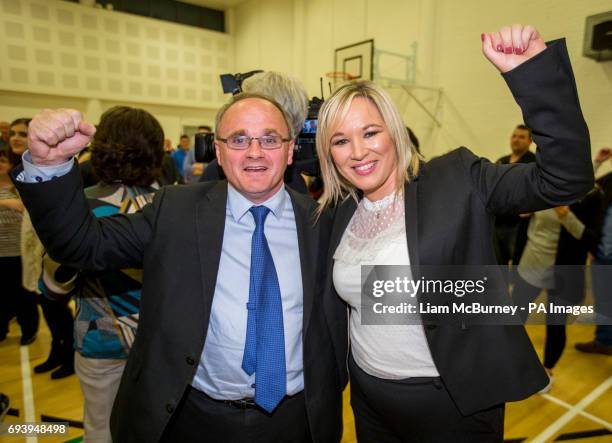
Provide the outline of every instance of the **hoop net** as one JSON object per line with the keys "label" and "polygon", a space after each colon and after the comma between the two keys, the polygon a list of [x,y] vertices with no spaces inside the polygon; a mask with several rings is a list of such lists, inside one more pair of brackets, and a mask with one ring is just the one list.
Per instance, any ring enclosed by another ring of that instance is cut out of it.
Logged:
{"label": "hoop net", "polygon": [[331,84],[334,90],[343,85],[347,83],[356,79],[357,77],[346,72],[342,72],[338,71],[339,72],[329,72],[325,74],[326,77]]}

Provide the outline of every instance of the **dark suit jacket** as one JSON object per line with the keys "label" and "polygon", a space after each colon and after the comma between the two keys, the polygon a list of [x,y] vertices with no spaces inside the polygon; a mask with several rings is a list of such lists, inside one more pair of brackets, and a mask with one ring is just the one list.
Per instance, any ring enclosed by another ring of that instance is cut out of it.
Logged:
{"label": "dark suit jacket", "polygon": [[[515,265],[519,263],[527,241],[527,231],[529,222],[529,218],[522,218],[518,215],[498,215],[495,220],[495,225],[496,229],[506,227],[506,228],[514,226],[517,230],[516,238],[514,246],[514,252],[512,257],[512,261]],[[535,162],[536,158],[535,154],[528,150],[516,163],[528,163]],[[509,164],[510,162],[511,154],[498,159],[496,163],[505,164]],[[506,265],[509,263],[499,263],[502,265]]]}
{"label": "dark suit jacket", "polygon": [[612,173],[597,180],[596,186],[580,201],[570,206],[570,209],[585,226],[581,239],[575,239],[562,225],[559,239],[555,264],[555,280],[556,296],[560,299],[558,303],[569,304],[580,304],[584,297],[585,291],[585,267],[588,251],[596,256],[599,243],[601,239],[603,225],[606,212],[609,205],[612,193]]}
{"label": "dark suit jacket", "polygon": [[[121,442],[153,442],[158,440],[195,374],[205,343],[223,240],[227,195],[227,181],[161,188],[152,205],[147,205],[141,213],[96,219],[90,214],[80,183],[77,166],[68,175],[40,184],[17,183],[34,225],[49,254],[58,261],[78,268],[93,269],[144,267],[144,279],[138,332],[124,372],[111,419],[113,440]],[[313,215],[316,205],[311,199],[288,189],[293,205],[297,228],[304,298],[303,315],[303,353],[306,406],[313,442],[339,442],[342,430],[342,390],[328,326],[322,304],[321,276],[328,247],[328,218],[324,215],[314,224]],[[204,440],[207,431],[202,429]]]}
{"label": "dark suit jacket", "polygon": [[[529,212],[575,201],[593,187],[593,180],[588,131],[580,110],[574,80],[565,45],[563,40],[550,43],[547,50],[503,76],[523,111],[525,122],[531,127],[538,147],[537,163],[505,165],[497,165],[476,156],[466,148],[460,148],[424,164],[418,176],[405,185],[404,191],[408,250],[414,278],[444,279],[443,275],[424,275],[418,270],[421,265],[493,265],[496,261],[491,241],[494,216],[498,214]],[[547,378],[523,326],[502,326],[468,325],[463,323],[457,326],[446,324],[430,324],[424,328],[433,359],[444,383],[461,412],[468,414],[505,402],[523,399],[547,385]],[[333,264],[333,255],[356,208],[356,202],[348,198],[336,210],[330,243],[329,270]],[[344,332],[336,335],[334,344],[343,383],[347,379],[346,364],[347,347],[346,310],[336,308],[331,330]],[[329,304],[338,297],[333,287],[332,273],[328,271],[326,298]],[[498,290],[506,286],[501,271],[497,270],[495,277],[486,287]]]}

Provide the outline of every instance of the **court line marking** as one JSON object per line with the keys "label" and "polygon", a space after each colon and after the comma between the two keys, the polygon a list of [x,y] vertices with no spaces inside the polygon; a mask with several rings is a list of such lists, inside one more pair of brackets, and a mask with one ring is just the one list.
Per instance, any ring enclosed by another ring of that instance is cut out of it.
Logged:
{"label": "court line marking", "polygon": [[[550,440],[551,437],[575,417],[583,412],[583,409],[589,405],[608,390],[612,385],[612,377],[610,377],[603,382],[584,397],[574,406],[567,404],[568,411],[539,434],[534,437],[531,441],[533,443],[543,443]],[[545,393],[542,397],[551,397],[546,394]]]}
{"label": "court line marking", "polygon": [[[593,421],[598,423],[611,430],[612,430],[612,423],[608,422],[605,420],[591,414],[585,411],[579,411],[578,413],[583,416]],[[574,407],[572,405],[561,400],[548,394],[541,395],[548,400],[553,402],[569,410],[570,410]]]}
{"label": "court line marking", "polygon": [[[34,400],[29,359],[29,350],[28,346],[20,346],[20,353],[21,373],[22,379],[23,399],[24,411],[23,422],[31,423],[36,422]],[[38,441],[37,437],[26,437],[26,443],[37,443]]]}

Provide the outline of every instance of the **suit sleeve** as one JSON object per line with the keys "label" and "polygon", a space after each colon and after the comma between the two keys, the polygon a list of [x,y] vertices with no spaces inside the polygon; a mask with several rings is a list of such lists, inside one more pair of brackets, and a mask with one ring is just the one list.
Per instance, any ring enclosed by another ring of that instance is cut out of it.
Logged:
{"label": "suit sleeve", "polygon": [[525,123],[532,128],[532,136],[537,146],[536,163],[504,165],[495,165],[485,159],[478,158],[465,148],[460,149],[461,161],[473,186],[490,212],[497,215],[536,211],[550,207],[573,203],[593,188],[594,176],[590,155],[589,133],[580,108],[575,81],[564,39],[548,42],[548,48],[528,61],[503,75],[515,99],[521,108]]}
{"label": "suit sleeve", "polygon": [[585,198],[574,205],[570,208],[576,215],[578,219],[584,223],[585,228],[580,239],[588,250],[595,254],[599,243],[605,214],[602,189],[596,186]]}
{"label": "suit sleeve", "polygon": [[[69,173],[51,181],[39,183],[29,183],[14,181],[27,208],[37,233],[50,256],[58,262],[79,269],[86,269],[95,271],[133,267],[142,267],[144,252],[151,238],[161,199],[156,199],[153,203],[146,206],[141,213],[126,215],[121,214],[109,217],[97,218],[91,213],[83,189],[78,167],[75,164]],[[163,189],[158,194],[165,194]]]}

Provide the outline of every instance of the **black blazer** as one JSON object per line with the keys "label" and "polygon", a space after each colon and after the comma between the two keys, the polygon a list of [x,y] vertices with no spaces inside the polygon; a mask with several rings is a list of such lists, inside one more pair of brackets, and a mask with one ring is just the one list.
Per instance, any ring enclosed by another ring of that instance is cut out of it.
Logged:
{"label": "black blazer", "polygon": [[[608,175],[597,180],[597,185],[580,201],[570,206],[570,209],[580,221],[584,224],[585,228],[580,239],[575,239],[562,225],[559,239],[555,263],[555,292],[560,304],[580,304],[585,294],[585,268],[588,252],[596,256],[599,243],[601,238],[604,219],[607,208],[606,195],[609,197],[611,189],[609,182],[606,178],[612,174]],[[606,184],[609,189],[606,194]]]}
{"label": "black blazer", "polygon": [[[37,184],[16,183],[40,237],[50,255],[57,261],[79,268],[98,270],[113,268],[143,267],[144,271],[139,327],[116,398],[111,421],[113,440],[121,442],[152,442],[158,440],[195,374],[205,343],[223,241],[227,195],[227,181],[163,187],[141,213],[97,219],[91,215],[81,187],[76,165],[69,174],[48,182]],[[332,442],[340,440],[342,431],[342,388],[323,306],[321,280],[328,247],[329,217],[324,215],[315,223],[313,216],[317,204],[309,198],[287,188],[292,200],[296,220],[304,297],[303,314],[303,356],[306,406],[313,442]]]}
{"label": "black blazer", "polygon": [[[414,278],[420,278],[419,265],[496,265],[492,242],[494,215],[534,211],[575,201],[592,188],[593,178],[588,131],[580,109],[574,80],[564,40],[549,43],[548,49],[515,69],[503,75],[524,114],[524,120],[532,129],[538,148],[537,163],[505,165],[493,164],[462,147],[424,164],[418,176],[405,185],[404,193],[408,250]],[[429,324],[424,329],[433,359],[444,383],[461,412],[467,415],[504,402],[523,399],[547,385],[547,377],[522,326],[503,326],[467,325],[463,323],[459,326]],[[332,329],[336,332],[334,342],[343,383],[347,381],[346,360],[348,349],[346,309],[333,309]],[[333,267],[333,254],[356,208],[356,202],[349,198],[336,208],[328,258],[328,269]],[[332,273],[328,270],[326,295],[330,307],[338,296],[333,286]],[[498,269],[494,283],[497,289],[505,287],[504,278]],[[426,274],[426,278],[445,278]]]}

